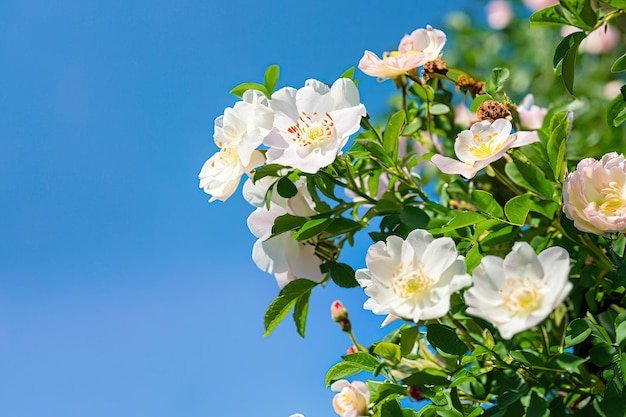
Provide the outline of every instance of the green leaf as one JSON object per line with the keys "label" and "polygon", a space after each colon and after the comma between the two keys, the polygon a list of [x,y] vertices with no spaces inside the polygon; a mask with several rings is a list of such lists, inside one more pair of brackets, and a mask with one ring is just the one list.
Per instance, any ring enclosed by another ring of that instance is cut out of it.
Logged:
{"label": "green leaf", "polygon": [[407,391],[406,387],[393,383],[383,383],[376,381],[367,381],[367,385],[371,394],[370,399],[370,403],[375,404],[380,402],[386,398],[392,395],[407,396]]}
{"label": "green leaf", "polygon": [[331,237],[340,235],[345,233],[354,232],[361,230],[363,226],[358,222],[347,218],[341,217],[337,217],[332,220],[332,222],[325,230],[325,234]]}
{"label": "green leaf", "polygon": [[508,201],[505,205],[504,210],[509,221],[515,225],[520,226],[524,225],[532,203],[530,194],[522,194],[524,195],[517,196]]}
{"label": "green leaf", "polygon": [[573,87],[575,68],[576,57],[579,45],[586,36],[584,32],[574,32],[563,39],[556,48],[553,60],[553,65],[558,74],[560,74],[562,80],[568,92],[573,95]]}
{"label": "green leaf", "polygon": [[589,30],[593,29],[597,21],[597,15],[591,5],[590,0],[561,0],[560,3],[564,9],[571,13],[566,15],[569,17],[570,23],[585,30]]}
{"label": "green leaf", "polygon": [[393,399],[386,401],[382,404],[381,409],[381,416],[388,417],[404,417],[400,403],[397,399]]}
{"label": "green leaf", "polygon": [[441,115],[446,114],[450,112],[450,107],[445,104],[441,103],[435,103],[431,105],[429,110],[432,115]]}
{"label": "green leaf", "polygon": [[289,214],[285,214],[278,217],[274,220],[274,224],[272,228],[272,236],[278,235],[285,232],[296,229],[306,223],[308,219],[306,217],[302,217],[294,216]]}
{"label": "green leaf", "polygon": [[533,390],[527,409],[526,416],[539,417],[548,417],[550,414],[549,409],[548,411],[546,400],[540,396]]}
{"label": "green leaf", "polygon": [[281,171],[285,170],[285,166],[278,164],[267,164],[255,169],[254,174],[253,181],[255,182],[267,176],[277,177],[281,177]]}
{"label": "green leaf", "polygon": [[467,347],[458,337],[454,329],[441,324],[434,323],[427,326],[427,338],[432,346],[444,352],[452,355],[461,356],[467,352]]}
{"label": "green leaf", "polygon": [[447,375],[443,372],[432,369],[427,368],[422,371],[419,371],[410,375],[402,380],[403,384],[411,386],[448,386],[450,382]]}
{"label": "green leaf", "polygon": [[295,305],[300,298],[304,297],[308,298],[311,291],[318,284],[308,279],[297,279],[288,283],[280,292],[277,298],[272,301],[265,314],[264,321],[264,325],[265,331],[264,336],[271,334],[276,327],[286,316]]}
{"label": "green leaf", "polygon": [[549,181],[543,173],[529,162],[523,162],[515,158],[513,161],[506,164],[505,167],[505,172],[514,183],[534,192],[546,198],[551,199],[555,191],[553,183]]}
{"label": "green leaf", "polygon": [[238,85],[232,89],[229,93],[241,98],[246,91],[251,89],[260,91],[266,95],[270,96],[264,85],[257,83],[247,82],[249,83],[243,83]]}
{"label": "green leaf", "polygon": [[622,350],[625,350],[626,346],[626,321],[624,321],[617,326],[616,331],[616,342]]}
{"label": "green leaf", "polygon": [[552,6],[537,11],[530,16],[530,20],[531,26],[541,25],[546,24],[565,25],[569,25],[569,20],[560,12],[561,8],[556,6]]}
{"label": "green leaf", "polygon": [[357,352],[347,355],[343,356],[344,361],[352,363],[357,365],[363,370],[371,372],[381,363],[377,358],[373,356],[368,353],[362,352]]}
{"label": "green leaf", "polygon": [[279,195],[284,198],[292,198],[298,193],[298,189],[294,183],[287,177],[283,177],[278,180],[276,187],[276,189]]}
{"label": "green leaf", "polygon": [[293,237],[296,241],[301,241],[309,239],[318,235],[333,221],[329,218],[321,218],[317,219],[308,220],[298,231],[294,232]]}
{"label": "green leaf", "polygon": [[565,347],[570,347],[578,344],[584,341],[591,334],[591,330],[585,320],[579,318],[572,321],[568,326],[566,332],[565,343]]}
{"label": "green leaf", "polygon": [[354,78],[355,71],[355,67],[353,66],[352,66],[342,73],[339,78],[347,78],[353,80]]}
{"label": "green leaf", "polygon": [[471,195],[472,199],[472,202],[478,209],[495,217],[501,218],[505,215],[502,207],[494,198],[491,193],[481,190],[474,190]]}
{"label": "green leaf", "polygon": [[552,358],[548,363],[549,366],[557,366],[563,369],[570,371],[574,371],[578,372],[578,367],[587,360],[574,355],[569,353],[561,353]]}
{"label": "green leaf", "polygon": [[613,360],[617,352],[616,348],[604,342],[600,342],[589,350],[589,354],[590,360],[594,365],[601,367],[605,367],[609,365]]}
{"label": "green leaf", "polygon": [[352,288],[358,286],[358,283],[355,278],[355,272],[353,268],[348,264],[331,261],[326,261],[323,265],[328,271],[332,279],[338,287],[347,288]]}
{"label": "green leaf", "polygon": [[494,97],[499,97],[503,91],[503,84],[509,79],[510,75],[510,71],[506,68],[502,68],[498,67],[493,69],[490,77],[485,84],[485,88],[488,94]]}
{"label": "green leaf", "polygon": [[270,65],[266,70],[264,75],[264,79],[265,89],[268,96],[271,96],[274,91],[280,74],[280,70],[278,65]]}
{"label": "green leaf", "polygon": [[622,86],[622,93],[618,94],[609,104],[607,109],[606,120],[607,124],[612,127],[616,127],[620,125],[626,121],[626,100],[624,97],[624,91],[626,86]]}
{"label": "green leaf", "polygon": [[605,3],[613,7],[624,10],[625,8],[626,10],[626,0],[604,0]]}
{"label": "green leaf", "polygon": [[428,214],[418,207],[414,206],[404,206],[399,216],[402,223],[409,227],[413,229],[425,229],[430,221]]}
{"label": "green leaf", "polygon": [[611,68],[611,71],[615,73],[620,72],[626,71],[626,54],[624,54],[616,60],[613,64]]}
{"label": "green leaf", "polygon": [[447,224],[440,228],[429,230],[433,234],[437,234],[444,233],[461,228],[474,225],[483,220],[485,220],[485,217],[479,213],[470,211],[465,212],[457,212],[454,218],[451,219]]}
{"label": "green leaf", "polygon": [[307,318],[309,307],[309,300],[311,292],[312,291],[308,291],[298,298],[295,304],[293,314],[293,319],[296,326],[297,331],[300,336],[304,338],[305,334]]}
{"label": "green leaf", "polygon": [[373,352],[377,355],[394,363],[399,363],[401,359],[401,352],[400,347],[396,344],[388,342],[380,342],[375,345]]}
{"label": "green leaf", "polygon": [[374,140],[368,139],[354,139],[370,152],[372,159],[376,160],[384,166],[387,167],[394,167],[394,161],[387,153],[384,148],[381,144]]}
{"label": "green leaf", "polygon": [[403,357],[409,355],[413,349],[415,345],[417,338],[419,334],[419,326],[413,326],[401,330],[400,334],[401,338],[400,340],[401,354]]}
{"label": "green leaf", "polygon": [[563,182],[566,168],[566,144],[570,129],[570,120],[569,113],[565,112],[561,112],[554,115],[550,121],[549,132],[549,138],[547,144],[547,152],[549,163],[552,168],[555,179],[559,182]]}
{"label": "green leaf", "polygon": [[393,158],[397,158],[398,152],[398,138],[400,133],[404,127],[406,119],[405,112],[402,110],[395,113],[391,116],[383,134],[383,147],[386,153]]}
{"label": "green leaf", "polygon": [[470,110],[472,113],[476,113],[480,105],[484,102],[488,100],[492,100],[493,99],[490,95],[484,94],[483,95],[479,95],[474,98],[470,106]]}
{"label": "green leaf", "polygon": [[330,386],[332,382],[346,378],[355,375],[365,370],[358,364],[353,362],[339,362],[330,368],[326,375],[325,381],[326,387]]}

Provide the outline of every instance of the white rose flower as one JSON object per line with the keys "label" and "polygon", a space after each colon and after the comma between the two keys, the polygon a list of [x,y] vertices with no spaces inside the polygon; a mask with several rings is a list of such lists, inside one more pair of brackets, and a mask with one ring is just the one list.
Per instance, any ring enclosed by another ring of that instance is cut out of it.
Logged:
{"label": "white rose flower", "polygon": [[263,143],[269,147],[267,154],[267,162],[280,164],[298,169],[307,173],[316,173],[319,169],[332,163],[341,152],[350,135],[359,130],[361,118],[367,114],[364,105],[360,103],[359,94],[354,82],[345,78],[340,78],[330,88],[317,80],[308,80],[303,88],[298,90],[288,87],[283,88],[274,93],[269,105],[275,113],[274,129],[265,139]]}
{"label": "white rose flower", "polygon": [[234,108],[227,108],[224,113],[215,120],[214,129],[214,142],[221,149],[205,162],[199,175],[200,182],[199,186],[208,194],[212,195],[210,202],[217,200],[225,201],[235,192],[242,176],[265,162],[265,158],[261,152],[256,149],[272,128],[274,117],[273,112],[269,109],[267,98],[261,93],[255,90],[247,90],[243,96],[243,100],[235,104]]}
{"label": "white rose flower", "polygon": [[346,380],[340,380],[335,382],[331,386],[331,391],[338,392],[333,399],[333,407],[336,413],[342,417],[357,417],[366,415],[369,404],[370,394],[366,384],[361,381],[355,381],[350,383]]}
{"label": "white rose flower", "polygon": [[618,155],[615,151],[604,155],[600,161],[590,158],[585,158],[578,163],[576,170],[568,175],[563,185],[563,192],[564,212],[569,219],[573,220],[576,228],[582,231],[599,235],[626,231],[626,160],[623,155]]}
{"label": "white rose flower", "polygon": [[512,134],[512,125],[507,119],[498,119],[491,123],[486,120],[473,124],[470,129],[460,132],[455,142],[455,152],[459,160],[454,159],[437,154],[432,156],[431,161],[443,172],[449,174],[459,174],[468,179],[473,178],[477,172],[499,159],[511,148],[518,147],[539,141],[539,138],[535,132],[520,131]]}
{"label": "white rose flower", "polygon": [[[325,276],[320,270],[321,260],[315,253],[315,246],[313,242],[305,241],[296,241],[293,237],[293,232],[286,232],[270,238],[276,217],[286,214],[298,216],[310,216],[317,213],[312,207],[312,201],[303,182],[299,182],[295,185],[300,189],[297,195],[289,199],[285,199],[277,195],[270,202],[269,210],[265,208],[264,203],[260,206],[249,216],[247,221],[249,229],[258,239],[254,244],[252,256],[257,266],[264,271],[274,275],[280,288],[282,288],[289,282],[299,278],[308,279],[317,282],[321,282]],[[253,186],[250,180],[245,187],[248,201],[264,201],[258,198],[260,194],[264,195],[274,177],[269,180],[259,181]],[[264,186],[266,191],[260,191]]]}
{"label": "white rose flower", "polygon": [[397,236],[389,236],[386,242],[379,241],[368,249],[366,260],[367,268],[356,271],[356,279],[370,297],[363,306],[377,314],[389,314],[382,326],[398,318],[410,319],[415,322],[442,317],[449,312],[451,294],[471,284],[471,278],[466,272],[464,257],[458,254],[454,241],[450,238],[435,238],[425,230],[418,229],[411,232],[405,240]]}
{"label": "white rose flower", "polygon": [[464,299],[468,306],[467,313],[484,319],[492,323],[498,330],[503,338],[507,339],[542,322],[566,297],[572,288],[568,278],[570,267],[569,253],[561,247],[550,247],[537,255],[531,246],[525,242],[517,242],[510,253],[503,259],[490,255],[484,257],[478,267],[474,269],[472,277],[474,285],[464,293]]}

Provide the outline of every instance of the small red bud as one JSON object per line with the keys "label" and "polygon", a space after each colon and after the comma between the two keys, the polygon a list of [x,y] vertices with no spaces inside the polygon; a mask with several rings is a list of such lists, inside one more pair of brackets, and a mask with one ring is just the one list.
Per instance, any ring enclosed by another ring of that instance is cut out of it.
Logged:
{"label": "small red bud", "polygon": [[331,316],[334,321],[338,323],[348,319],[348,311],[339,300],[335,301],[331,304]]}
{"label": "small red bud", "polygon": [[357,348],[354,346],[352,346],[348,348],[347,347],[346,354],[352,354],[357,352]]}
{"label": "small red bud", "polygon": [[408,391],[408,395],[412,400],[416,401],[420,401],[425,399],[425,397],[422,390],[417,386],[409,386]]}

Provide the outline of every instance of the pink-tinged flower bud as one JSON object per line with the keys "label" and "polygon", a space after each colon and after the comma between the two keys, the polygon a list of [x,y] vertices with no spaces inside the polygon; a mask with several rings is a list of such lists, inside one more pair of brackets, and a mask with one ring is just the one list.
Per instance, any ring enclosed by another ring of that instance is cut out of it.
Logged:
{"label": "pink-tinged flower bud", "polygon": [[573,220],[576,228],[582,231],[600,235],[607,233],[626,232],[626,161],[623,155],[612,152],[603,156],[600,162],[590,157],[579,162],[575,171],[569,174],[563,185],[564,212],[569,219]]}
{"label": "pink-tinged flower bud", "polygon": [[352,346],[346,349],[346,354],[352,354],[357,352],[357,348],[354,346]]}
{"label": "pink-tinged flower bud", "polygon": [[348,311],[338,299],[331,304],[331,316],[333,320],[334,321],[338,323],[345,321],[348,319]]}
{"label": "pink-tinged flower bud", "polygon": [[350,383],[346,380],[339,380],[331,385],[331,391],[338,392],[333,399],[333,407],[335,411],[339,416],[346,417],[355,416],[353,417],[367,415],[367,412],[369,404],[370,394],[366,384],[360,381],[355,381]]}

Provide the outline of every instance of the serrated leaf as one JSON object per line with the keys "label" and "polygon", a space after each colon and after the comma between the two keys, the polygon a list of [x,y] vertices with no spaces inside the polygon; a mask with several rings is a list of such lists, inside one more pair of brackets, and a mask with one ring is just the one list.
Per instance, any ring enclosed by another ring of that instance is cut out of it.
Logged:
{"label": "serrated leaf", "polygon": [[624,321],[617,326],[616,331],[616,342],[621,349],[625,351],[626,345],[626,321]]}
{"label": "serrated leaf", "polygon": [[396,344],[388,342],[380,342],[376,344],[373,352],[377,355],[394,363],[399,363],[401,359],[401,352],[400,347]]}
{"label": "serrated leaf", "polygon": [[264,75],[264,79],[265,89],[268,96],[271,96],[274,91],[280,74],[280,70],[278,65],[270,65],[266,70]]}
{"label": "serrated leaf", "polygon": [[331,261],[328,261],[323,264],[327,269],[333,281],[337,286],[344,288],[352,288],[358,286],[358,283],[355,278],[355,272],[353,268],[348,264]]}
{"label": "serrated leaf", "polygon": [[486,81],[485,88],[487,93],[494,97],[499,97],[503,90],[503,84],[509,79],[510,75],[510,71],[506,68],[502,68],[498,67],[493,69],[490,78]]}
{"label": "serrated leaf", "polygon": [[530,16],[530,20],[531,26],[538,25],[546,24],[563,25],[569,25],[569,20],[560,12],[561,8],[556,6],[552,6],[537,11]]}
{"label": "serrated leaf", "polygon": [[522,194],[524,195],[517,196],[508,201],[505,205],[504,209],[506,216],[510,222],[515,225],[520,226],[524,225],[532,203],[530,194]]}
{"label": "serrated leaf", "polygon": [[287,177],[283,177],[278,180],[276,187],[276,189],[279,195],[284,198],[292,198],[298,193],[298,189],[294,183]]}
{"label": "serrated leaf", "polygon": [[402,356],[406,356],[411,353],[415,344],[417,340],[417,337],[419,333],[419,326],[413,326],[401,330],[400,334],[401,338],[400,340],[401,354]]}
{"label": "serrated leaf", "polygon": [[403,384],[411,386],[426,386],[430,385],[437,386],[448,386],[450,382],[446,373],[432,369],[428,369],[428,368],[421,371],[416,372],[407,377],[402,380]]}
{"label": "serrated leaf", "polygon": [[563,369],[570,371],[578,371],[578,367],[587,360],[574,355],[569,353],[561,353],[552,358],[548,363],[549,366],[557,366]]}
{"label": "serrated leaf", "polygon": [[505,171],[509,177],[515,184],[535,192],[545,198],[551,199],[555,191],[554,184],[548,180],[542,172],[530,164],[514,159],[513,161],[506,164],[505,167]]}
{"label": "serrated leaf", "polygon": [[295,304],[293,312],[293,317],[296,328],[299,335],[303,338],[305,337],[307,318],[309,307],[309,300],[311,292],[312,291],[308,291],[298,298]]}
{"label": "serrated leaf", "polygon": [[319,284],[307,279],[297,279],[288,283],[280,292],[277,298],[272,301],[265,314],[264,321],[264,325],[265,331],[264,336],[268,336],[285,317],[298,301],[302,297],[308,297],[312,289]]}
{"label": "serrated leaf", "polygon": [[359,364],[351,362],[339,362],[330,368],[326,375],[325,381],[326,387],[330,386],[332,382],[350,377],[351,376],[355,375],[364,370]]}
{"label": "serrated leaf", "polygon": [[388,417],[405,417],[402,411],[402,407],[397,399],[392,399],[382,403],[381,410],[381,416]]}
{"label": "serrated leaf", "polygon": [[427,338],[432,346],[448,354],[460,356],[464,355],[467,351],[467,347],[458,337],[454,329],[453,329],[441,324],[434,323],[427,326]]}
{"label": "serrated leaf", "polygon": [[533,391],[527,408],[526,416],[541,417],[548,417],[550,414],[549,409],[548,411],[546,400],[538,395],[537,393]]}
{"label": "serrated leaf", "polygon": [[393,114],[390,118],[383,134],[383,147],[387,154],[393,158],[397,158],[399,145],[398,144],[398,139],[399,135],[403,128],[405,124],[406,118],[405,112],[402,110]]}
{"label": "serrated leaf", "polygon": [[245,92],[245,91],[250,90],[257,90],[269,96],[269,95],[264,85],[257,83],[247,82],[249,83],[243,83],[238,85],[232,89],[229,93],[241,98]]}
{"label": "serrated leaf", "polygon": [[485,220],[485,217],[479,213],[475,212],[467,211],[469,212],[458,212],[447,224],[440,228],[430,230],[431,233],[435,234],[444,233],[464,227],[471,226],[476,224],[481,221]]}
{"label": "serrated leaf", "polygon": [[375,404],[380,402],[386,398],[392,395],[407,396],[407,391],[406,387],[393,383],[383,383],[376,381],[366,381],[371,394],[370,399],[370,404]]}
{"label": "serrated leaf", "polygon": [[478,209],[495,217],[501,218],[505,215],[502,207],[494,198],[491,193],[481,190],[474,190],[471,195],[472,197],[472,202]]}
{"label": "serrated leaf", "polygon": [[359,366],[363,370],[371,372],[381,363],[377,358],[373,356],[368,353],[362,352],[356,352],[342,357],[346,362],[350,362]]}

